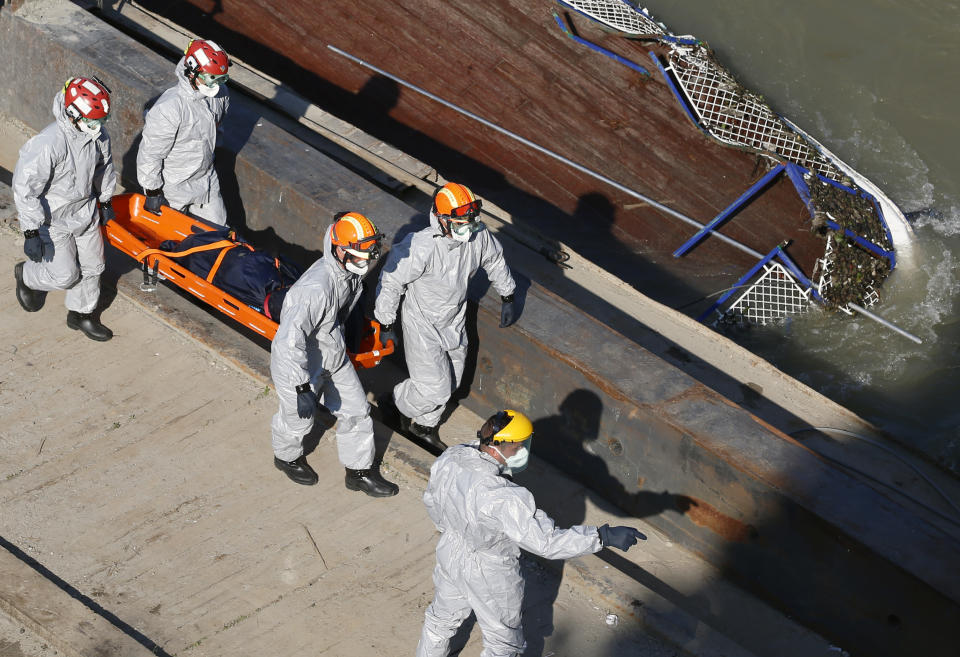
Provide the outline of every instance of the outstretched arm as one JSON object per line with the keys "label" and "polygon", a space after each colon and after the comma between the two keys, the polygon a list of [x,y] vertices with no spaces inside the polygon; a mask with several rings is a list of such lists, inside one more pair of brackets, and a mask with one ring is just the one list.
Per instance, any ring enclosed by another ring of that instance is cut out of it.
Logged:
{"label": "outstretched arm", "polygon": [[597,527],[584,525],[575,526],[568,529],[560,529],[556,527],[554,521],[541,510],[537,509],[533,496],[528,490],[519,486],[511,486],[496,489],[490,493],[494,498],[491,504],[484,504],[484,516],[486,521],[499,524],[499,529],[523,549],[549,559],[566,559],[597,552],[602,548]]}

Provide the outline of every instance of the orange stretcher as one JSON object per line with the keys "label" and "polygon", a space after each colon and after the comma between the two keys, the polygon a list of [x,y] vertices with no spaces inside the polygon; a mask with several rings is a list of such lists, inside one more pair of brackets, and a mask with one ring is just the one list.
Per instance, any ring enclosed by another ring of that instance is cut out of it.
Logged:
{"label": "orange stretcher", "polygon": [[[235,248],[236,244],[227,240],[198,248],[222,249],[216,264],[206,278],[199,276],[176,262],[176,258],[195,250],[173,254],[160,250],[160,244],[167,240],[181,241],[189,235],[212,230],[212,225],[163,205],[160,215],[143,210],[144,196],[140,194],[115,195],[112,202],[116,217],[104,227],[110,244],[139,262],[144,273],[144,281],[156,283],[158,277],[167,280],[242,324],[271,340],[275,337],[278,325],[275,321],[223,291],[211,283],[220,261],[229,248]],[[380,323],[368,319],[369,324],[361,337],[359,353],[348,353],[356,368],[370,368],[379,364],[382,358],[393,353],[395,344],[391,341],[384,345],[380,341]]]}

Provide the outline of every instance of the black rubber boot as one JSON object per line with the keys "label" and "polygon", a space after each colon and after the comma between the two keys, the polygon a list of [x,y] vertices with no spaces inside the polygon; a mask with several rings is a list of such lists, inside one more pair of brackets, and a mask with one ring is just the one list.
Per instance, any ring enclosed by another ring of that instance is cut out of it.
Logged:
{"label": "black rubber boot", "polygon": [[379,467],[376,464],[370,468],[363,470],[358,470],[346,469],[345,482],[346,488],[350,490],[359,490],[372,497],[388,497],[398,494],[399,488],[397,485],[384,479],[379,471]]}
{"label": "black rubber boot", "polygon": [[80,330],[89,338],[96,341],[109,341],[113,336],[112,331],[99,322],[91,313],[81,313],[74,311],[68,311],[67,320],[67,326],[72,329],[76,330]]}
{"label": "black rubber boot", "polygon": [[46,296],[46,292],[34,290],[28,287],[24,284],[22,271],[25,263],[22,261],[15,265],[16,291],[16,296],[19,303],[24,310],[28,312],[35,312],[40,310],[44,305]]}
{"label": "black rubber boot", "polygon": [[306,461],[305,455],[302,455],[293,461],[283,461],[276,457],[274,459],[275,466],[282,471],[293,481],[299,484],[306,485],[315,485],[318,481],[318,475]]}
{"label": "black rubber boot", "polygon": [[437,427],[427,427],[411,421],[408,431],[414,436],[429,446],[442,452],[448,447],[439,437]]}

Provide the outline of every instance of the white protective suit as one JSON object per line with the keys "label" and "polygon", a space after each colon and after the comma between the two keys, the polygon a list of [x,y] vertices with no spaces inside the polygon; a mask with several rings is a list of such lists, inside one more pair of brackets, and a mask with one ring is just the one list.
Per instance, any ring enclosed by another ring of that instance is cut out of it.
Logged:
{"label": "white protective suit", "polygon": [[545,513],[537,508],[533,495],[526,489],[500,476],[503,468],[493,457],[479,450],[477,442],[448,448],[433,464],[424,500],[429,516],[442,534],[437,546],[437,562],[434,572],[435,596],[425,613],[425,620],[416,657],[446,657],[450,640],[472,610],[482,631],[484,648],[481,657],[517,657],[526,646],[521,625],[523,585],[519,564],[520,548],[549,559],[566,559],[597,552],[603,547],[595,526],[578,526],[559,530]]}
{"label": "white protective suit", "polygon": [[103,127],[96,138],[77,129],[65,112],[63,91],[54,98],[52,110],[56,120],[27,142],[20,150],[13,178],[14,197],[22,231],[37,229],[45,247],[44,260],[38,263],[27,259],[23,268],[23,281],[26,286],[37,291],[67,290],[65,304],[68,310],[86,314],[95,310],[100,292],[99,278],[104,270],[104,251],[97,202],[109,203],[115,191],[116,179],[109,135]]}
{"label": "white protective suit", "polygon": [[362,278],[344,270],[334,256],[331,241],[331,226],[324,237],[324,254],[291,287],[284,300],[279,327],[271,346],[271,374],[279,399],[279,409],[272,419],[272,444],[276,457],[284,461],[293,461],[302,454],[302,439],[313,428],[314,418],[301,419],[297,412],[296,386],[310,382],[324,406],[337,418],[336,436],[339,459],[347,469],[362,470],[372,467],[375,452],[373,426],[366,396],[355,369],[347,354],[343,326],[362,290]]}
{"label": "white protective suit", "polygon": [[398,410],[417,424],[427,427],[437,426],[447,401],[461,382],[467,351],[467,336],[465,326],[467,291],[471,276],[483,266],[493,286],[502,297],[514,293],[516,284],[505,261],[499,241],[485,228],[473,234],[468,242],[459,242],[443,236],[435,218],[431,218],[431,226],[409,235],[391,248],[380,276],[374,316],[382,324],[394,324],[401,296],[405,294],[402,312],[403,343],[409,377],[394,388],[393,395]]}
{"label": "white protective suit", "polygon": [[184,71],[184,58],[176,66],[177,84],[164,92],[146,114],[142,137],[137,156],[137,179],[144,190],[161,189],[171,208],[187,212],[220,225],[225,225],[227,217],[214,164],[217,130],[229,106],[229,97],[226,85],[221,85],[217,95],[209,99],[193,88]]}

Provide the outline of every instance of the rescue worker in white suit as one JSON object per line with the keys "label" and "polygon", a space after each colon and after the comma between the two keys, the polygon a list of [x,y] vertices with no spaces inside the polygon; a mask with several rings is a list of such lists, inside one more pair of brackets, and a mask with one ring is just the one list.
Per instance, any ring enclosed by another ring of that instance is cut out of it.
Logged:
{"label": "rescue worker in white suit", "polygon": [[230,62],[226,53],[214,42],[197,39],[190,42],[176,67],[177,84],[165,91],[147,112],[137,157],[137,178],[146,196],[144,208],[159,215],[161,204],[224,226],[227,221],[226,212],[214,163],[217,131],[229,107],[229,96],[226,84]]}
{"label": "rescue worker in white suit", "polygon": [[[381,336],[384,342],[391,339],[398,343],[394,326],[401,297],[405,295],[402,310],[402,330],[405,356],[409,377],[394,387],[392,401],[399,413],[402,428],[438,450],[447,448],[439,437],[437,427],[447,402],[461,382],[467,353],[466,308],[468,285],[473,274],[482,266],[502,300],[500,328],[511,325],[516,319],[514,300],[515,282],[503,256],[502,245],[478,219],[482,202],[465,185],[447,182],[435,195],[427,227],[406,237],[392,248],[381,272],[374,312],[376,320],[383,326]],[[390,400],[383,400],[384,410],[391,415]]]}
{"label": "rescue worker in white suit", "polygon": [[319,400],[337,418],[336,439],[339,458],[346,469],[345,486],[351,490],[360,490],[370,496],[383,497],[395,495],[399,487],[383,478],[376,463],[373,425],[366,396],[354,367],[347,354],[343,325],[362,292],[362,277],[379,254],[382,235],[368,218],[356,212],[339,214],[324,236],[324,254],[289,289],[283,303],[279,326],[271,346],[271,374],[279,399],[279,408],[271,423],[275,466],[298,484],[315,485],[319,477],[306,461],[301,441],[312,429]]}
{"label": "rescue worker in white suit", "polygon": [[102,127],[111,110],[109,90],[98,78],[75,77],[68,80],[53,102],[54,121],[21,148],[12,183],[15,203],[25,240],[24,251],[30,260],[15,265],[16,293],[20,305],[29,313],[42,309],[48,291],[66,289],[67,325],[94,340],[107,341],[114,335],[93,314],[99,300],[101,275],[105,268],[102,226],[115,217],[110,201],[117,186],[110,137]]}
{"label": "rescue worker in white suit", "polygon": [[483,635],[482,657],[517,657],[526,647],[520,620],[524,587],[519,565],[520,548],[549,559],[567,559],[600,551],[604,546],[627,550],[645,536],[635,528],[623,526],[575,526],[568,529],[557,529],[552,519],[537,507],[532,493],[508,478],[526,468],[530,454],[533,425],[523,413],[508,409],[490,416],[478,432],[479,443],[463,444],[448,449],[434,462],[423,499],[431,519],[442,534],[436,547],[437,561],[434,572],[435,595],[426,612],[416,657],[447,657],[450,641],[472,610]]}

